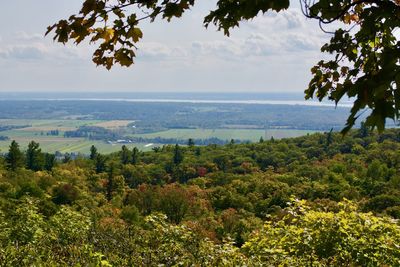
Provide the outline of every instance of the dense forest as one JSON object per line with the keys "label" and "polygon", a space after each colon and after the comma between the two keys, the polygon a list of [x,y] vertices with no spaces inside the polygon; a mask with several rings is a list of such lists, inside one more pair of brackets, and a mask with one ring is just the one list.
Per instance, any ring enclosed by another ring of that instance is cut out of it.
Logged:
{"label": "dense forest", "polygon": [[144,152],[124,146],[120,152],[108,155],[98,153],[96,147],[92,147],[90,156],[72,159],[67,155],[60,159],[51,154],[42,153],[39,144],[32,142],[26,151],[21,151],[16,141],[11,143],[9,152],[0,158],[0,266],[7,266],[400,266],[400,129],[391,129],[379,134],[362,127],[344,136],[334,132],[320,133],[297,138],[277,140],[262,140],[258,143],[197,146],[190,142],[186,145],[167,145]]}

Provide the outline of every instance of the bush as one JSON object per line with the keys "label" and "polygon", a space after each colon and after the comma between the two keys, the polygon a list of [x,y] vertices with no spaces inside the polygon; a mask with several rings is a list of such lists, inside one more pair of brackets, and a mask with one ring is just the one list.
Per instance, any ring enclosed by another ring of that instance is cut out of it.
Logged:
{"label": "bush", "polygon": [[337,213],[312,210],[306,205],[305,201],[295,201],[293,207],[286,209],[287,215],[281,220],[267,222],[262,230],[255,233],[243,247],[243,251],[250,257],[259,262],[265,263],[266,266],[310,266],[310,264],[317,266],[400,266],[400,226],[390,219],[376,217],[369,213],[356,212],[357,207],[347,200],[338,204],[340,209]]}
{"label": "bush", "polygon": [[76,200],[78,199],[79,193],[78,191],[73,185],[69,184],[61,184],[63,185],[56,186],[53,190],[53,198],[52,198],[54,203],[59,205],[66,204],[71,204]]}
{"label": "bush", "polygon": [[396,196],[383,194],[384,195],[379,195],[374,197],[369,200],[365,206],[366,209],[369,210],[379,212],[383,211],[388,208],[391,207],[400,205],[400,198]]}

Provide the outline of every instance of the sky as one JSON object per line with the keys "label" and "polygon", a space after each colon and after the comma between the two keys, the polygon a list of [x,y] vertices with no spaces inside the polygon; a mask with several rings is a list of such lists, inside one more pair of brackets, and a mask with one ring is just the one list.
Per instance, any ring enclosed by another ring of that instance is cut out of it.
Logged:
{"label": "sky", "polygon": [[261,15],[251,21],[242,23],[239,29],[235,29],[229,38],[225,36],[214,27],[204,28],[202,22],[205,15],[215,7],[216,0],[200,0],[183,18],[174,20],[170,23],[159,21],[142,25],[144,37],[140,44],[135,64],[129,68],[114,67],[110,72],[92,63],[91,58],[95,46],[70,44],[64,45],[53,42],[51,36],[44,37],[47,26],[78,12],[82,2],[81,0],[15,0],[2,2],[2,13],[0,20],[0,92],[36,91],[101,92],[264,92],[303,92],[311,78],[310,69],[321,58],[320,47],[329,40],[330,36],[321,32],[316,21],[307,20],[301,13],[300,8],[295,4],[286,12]]}

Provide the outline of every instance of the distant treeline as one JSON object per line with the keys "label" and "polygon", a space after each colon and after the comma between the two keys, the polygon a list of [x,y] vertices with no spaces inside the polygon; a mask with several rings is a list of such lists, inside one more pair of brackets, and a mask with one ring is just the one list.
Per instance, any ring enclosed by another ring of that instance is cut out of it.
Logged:
{"label": "distant treeline", "polygon": [[[184,145],[188,144],[188,140],[186,139],[169,138],[157,137],[152,138],[136,137],[127,137],[114,132],[111,130],[100,127],[94,126],[80,126],[77,130],[71,131],[67,131],[64,133],[64,137],[69,138],[87,138],[90,140],[98,140],[115,142],[124,143],[146,143],[169,144],[177,144]],[[232,142],[235,143],[245,143],[250,142],[237,139],[231,140],[225,140],[213,137],[209,138],[203,139],[190,139],[196,145],[208,145],[212,144],[221,145],[227,144]]]}
{"label": "distant treeline", "polygon": [[55,129],[57,130],[51,130],[46,133],[47,136],[58,136],[59,134],[59,130]]}
{"label": "distant treeline", "polygon": [[0,141],[5,141],[9,140],[9,137],[7,136],[0,136]]}
{"label": "distant treeline", "polygon": [[122,137],[110,130],[106,129],[102,127],[92,126],[82,126],[77,129],[78,130],[71,131],[67,131],[64,133],[64,137],[69,138],[73,138],[80,137],[87,138],[91,140],[110,140],[114,141],[122,138]]}
{"label": "distant treeline", "polygon": [[[187,145],[189,141],[184,139],[171,138],[167,138],[157,137],[153,138],[133,137],[135,138],[130,138],[126,140],[127,142],[131,141],[133,143],[147,143],[168,144],[172,144]],[[229,143],[233,143],[237,144],[242,143],[247,143],[251,141],[238,140],[240,139],[225,140],[213,137],[209,138],[203,139],[191,139],[191,142],[193,142],[193,145],[200,145],[202,146],[214,144],[217,145],[224,145]]]}
{"label": "distant treeline", "polygon": [[0,125],[0,132],[2,131],[6,131],[15,129],[19,129],[29,127],[31,127],[31,125]]}

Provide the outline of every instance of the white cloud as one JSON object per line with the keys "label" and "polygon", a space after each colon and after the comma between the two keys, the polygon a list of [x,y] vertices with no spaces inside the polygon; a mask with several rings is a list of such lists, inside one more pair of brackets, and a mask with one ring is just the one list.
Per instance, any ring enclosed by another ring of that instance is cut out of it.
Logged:
{"label": "white cloud", "polygon": [[45,52],[38,48],[33,46],[16,46],[9,48],[5,53],[5,58],[9,59],[26,60],[36,60],[44,58],[45,54]]}
{"label": "white cloud", "polygon": [[248,27],[254,30],[261,31],[267,30],[270,31],[275,32],[278,30],[294,30],[303,28],[307,27],[305,18],[301,12],[297,9],[290,9],[280,13],[273,12],[269,12],[261,16],[259,16],[250,21],[242,24],[246,27]]}
{"label": "white cloud", "polygon": [[272,57],[275,56],[285,57],[289,54],[293,57],[297,56],[302,57],[306,52],[318,53],[319,49],[323,43],[322,39],[312,36],[306,36],[300,33],[286,33],[265,35],[261,33],[252,33],[247,38],[239,39],[234,39],[227,41],[211,41],[205,42],[197,41],[192,43],[192,54],[203,57],[206,56],[210,56],[215,57],[229,61],[235,60],[246,61],[247,59]]}
{"label": "white cloud", "polygon": [[51,40],[43,38],[41,35],[36,33],[28,34],[24,32],[16,32],[11,39],[0,41],[0,57],[9,61],[8,64],[22,63],[28,61],[35,61],[42,62],[46,61],[53,62],[77,60],[81,59],[90,60],[90,49],[86,46],[79,47],[69,44],[64,46],[54,42]]}
{"label": "white cloud", "polygon": [[183,47],[177,46],[170,46],[157,42],[145,42],[140,44],[140,48],[138,50],[137,55],[139,60],[148,61],[152,61],[156,60],[159,61],[177,59],[183,59],[187,58],[188,54],[187,50]]}
{"label": "white cloud", "polygon": [[324,39],[317,37],[319,36],[314,36],[302,33],[290,33],[285,35],[284,40],[284,45],[287,51],[300,51],[298,52],[308,51],[319,52],[319,50],[324,43],[325,41]]}
{"label": "white cloud", "polygon": [[45,38],[43,34],[35,33],[29,33],[22,31],[18,31],[20,32],[16,32],[14,36],[14,40],[18,41],[27,42],[34,42],[43,41]]}
{"label": "white cloud", "polygon": [[236,60],[237,58],[241,56],[242,52],[239,43],[235,40],[220,40],[216,41],[198,41],[192,42],[191,47],[191,52],[192,58],[197,59],[203,59],[207,57],[216,58],[222,59],[228,61]]}
{"label": "white cloud", "polygon": [[[309,20],[306,19],[299,9],[290,9],[281,13],[267,13],[266,15],[260,16],[245,24],[245,26],[251,29],[255,33],[260,35],[263,40],[261,43],[265,43],[266,45],[272,47],[279,46],[277,47],[284,48],[276,51],[277,52],[281,51],[283,56],[285,52],[306,51],[319,51],[319,49],[327,40],[330,36],[326,34],[322,33],[315,21]],[[266,44],[264,40],[268,40]],[[275,42],[278,45],[274,45]]]}

